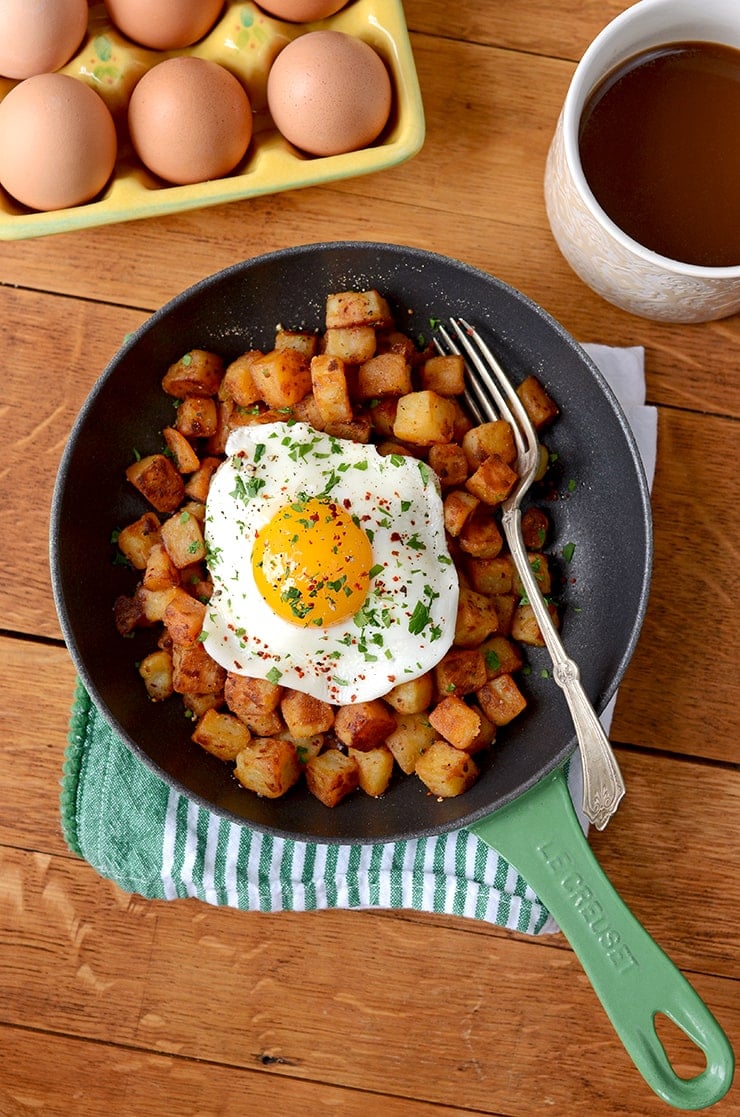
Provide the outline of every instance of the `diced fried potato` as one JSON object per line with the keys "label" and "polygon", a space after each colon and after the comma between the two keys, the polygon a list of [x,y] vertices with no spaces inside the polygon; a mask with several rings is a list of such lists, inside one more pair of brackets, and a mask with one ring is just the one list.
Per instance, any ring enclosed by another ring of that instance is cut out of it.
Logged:
{"label": "diced fried potato", "polygon": [[496,737],[496,725],[492,722],[475,702],[470,702],[471,708],[475,710],[478,714],[480,722],[479,731],[475,738],[465,750],[470,755],[474,755],[487,749],[491,746]]}
{"label": "diced fried potato", "polygon": [[251,739],[251,732],[240,720],[232,715],[209,708],[204,712],[192,734],[192,740],[216,757],[224,761],[235,761],[240,752],[246,748]]}
{"label": "diced fried potato", "polygon": [[281,327],[276,331],[274,346],[275,350],[294,349],[309,359],[317,353],[319,340],[316,334],[306,331],[289,330]]}
{"label": "diced fried potato", "polygon": [[359,785],[362,791],[373,797],[379,797],[386,791],[392,776],[394,765],[394,756],[385,744],[370,750],[358,750],[350,748],[347,754],[357,763],[359,778]]}
{"label": "diced fried potato", "polygon": [[466,569],[470,582],[471,587],[478,592],[488,595],[494,595],[509,594],[513,592],[514,580],[516,572],[512,557],[509,553],[490,558],[472,558],[466,564]]}
{"label": "diced fried potato", "polygon": [[206,551],[201,524],[197,517],[186,511],[176,513],[163,522],[161,529],[162,542],[176,568],[184,568],[205,558]]}
{"label": "diced fried potato", "polygon": [[[535,578],[543,595],[548,596],[552,589],[552,579],[547,556],[540,552],[527,553],[528,561]],[[514,593],[521,597],[526,597],[527,594],[519,573],[515,571],[513,586]]]}
{"label": "diced fried potato", "polygon": [[428,672],[415,679],[402,682],[394,686],[384,697],[384,701],[399,713],[418,713],[426,710],[431,703],[434,689],[434,680],[432,672]]}
{"label": "diced fried potato", "polygon": [[180,584],[180,573],[172,561],[166,549],[162,543],[156,543],[150,550],[146,568],[144,572],[142,582],[145,588],[152,590],[163,590]]}
{"label": "diced fried potato", "polygon": [[480,716],[476,710],[467,704],[462,698],[455,694],[443,698],[429,713],[429,721],[440,736],[458,749],[468,750],[479,735],[481,725]]}
{"label": "diced fried potato", "polygon": [[114,623],[119,634],[125,637],[130,635],[138,626],[150,624],[145,616],[141,599],[137,593],[132,596],[120,595],[115,599],[113,609]]}
{"label": "diced fried potato", "polygon": [[217,354],[194,348],[169,367],[162,381],[163,390],[168,394],[180,399],[188,395],[212,396],[217,393],[223,373],[223,361]]}
{"label": "diced fried potato", "polygon": [[339,357],[345,362],[358,365],[374,356],[376,349],[376,330],[369,325],[333,328],[326,331],[324,339],[324,350],[327,354]]}
{"label": "diced fried potato", "polygon": [[374,289],[361,292],[350,291],[333,293],[328,296],[326,303],[325,324],[327,329],[345,327],[371,325],[379,329],[392,327],[393,319],[387,300]]}
{"label": "diced fried potato", "polygon": [[522,712],[526,707],[527,703],[511,674],[502,674],[490,680],[477,692],[477,698],[484,713],[496,726],[500,727],[507,724]]}
{"label": "diced fried potato", "polygon": [[492,454],[484,460],[466,482],[466,488],[476,496],[484,503],[494,506],[500,504],[511,492],[518,479],[516,472],[501,458],[497,454]]}
{"label": "diced fried potato", "polygon": [[227,704],[233,712],[240,716],[240,709],[245,708],[260,710],[271,713],[277,710],[284,693],[284,688],[278,684],[266,679],[251,677],[229,672],[226,679],[225,688],[225,696]]}
{"label": "diced fried potato", "polygon": [[520,669],[523,664],[523,658],[517,646],[509,639],[503,636],[495,635],[482,643],[479,650],[483,655],[488,681],[503,674],[510,674]]}
{"label": "diced fried potato", "polygon": [[323,423],[326,424],[352,421],[353,411],[348,392],[344,361],[339,357],[324,353],[311,358],[310,368],[313,396]]}
{"label": "diced fried potato", "polygon": [[381,744],[396,727],[396,722],[392,712],[382,700],[376,699],[339,707],[336,712],[334,723],[334,734],[346,746],[361,750],[369,749]]}
{"label": "diced fried potato", "polygon": [[173,679],[172,656],[167,650],[157,650],[144,657],[138,666],[139,673],[144,682],[148,696],[154,701],[161,701],[170,697],[173,693]]}
{"label": "diced fried potato", "polygon": [[267,403],[268,407],[278,409],[289,407],[303,398],[312,388],[309,359],[295,349],[271,350],[255,361],[251,368],[251,374],[262,399]]}
{"label": "diced fried potato", "polygon": [[249,350],[242,354],[228,365],[225,372],[219,388],[218,394],[221,401],[232,400],[236,405],[249,408],[262,398],[256,386],[251,370],[255,361],[264,355],[258,350]]}
{"label": "diced fried potato", "polygon": [[146,512],[132,523],[123,528],[118,534],[116,541],[120,551],[136,570],[145,570],[152,549],[155,545],[161,542],[160,521],[154,512]]}
{"label": "diced fried potato", "polygon": [[327,743],[327,739],[326,735],[322,733],[306,737],[299,737],[285,731],[279,734],[283,739],[289,739],[293,744],[295,748],[301,764],[306,764],[308,760],[322,752]]}
{"label": "diced fried potato", "polygon": [[181,474],[193,473],[199,466],[199,457],[185,435],[175,428],[171,427],[165,427],[162,433],[176,468]]}
{"label": "diced fried potato", "polygon": [[471,418],[458,399],[450,398],[449,402],[452,408],[452,412],[454,419],[454,425],[453,436],[454,442],[461,445],[466,432],[474,425]]}
{"label": "diced fried potato", "polygon": [[534,427],[538,431],[554,420],[559,413],[559,409],[540,382],[534,375],[530,375],[521,382],[517,389],[517,393]]}
{"label": "diced fried potato", "polygon": [[320,431],[324,431],[324,423],[318,406],[312,392],[310,392],[294,405],[292,409],[293,415],[296,421],[304,422],[311,426],[315,429]]}
{"label": "diced fried potato", "polygon": [[227,672],[210,657],[201,643],[197,643],[192,646],[173,645],[173,685],[175,692],[183,694],[212,694],[223,690]]}
{"label": "diced fried potato", "polygon": [[214,456],[208,456],[203,458],[198,468],[188,479],[185,485],[186,496],[205,505],[213,475],[221,463],[219,458]]}
{"label": "diced fried potato", "polygon": [[175,588],[163,614],[163,622],[174,644],[185,645],[191,645],[197,642],[201,633],[205,616],[205,605],[180,588]]}
{"label": "diced fried potato", "polygon": [[468,790],[478,778],[479,770],[475,762],[467,753],[456,748],[443,740],[437,740],[418,759],[415,772],[431,793],[440,798],[449,798],[458,796]]}
{"label": "diced fried potato", "polygon": [[386,397],[382,399],[373,400],[370,406],[369,414],[372,424],[373,431],[382,439],[390,439],[393,435],[393,425],[396,417],[398,401],[396,397]]}
{"label": "diced fried potato", "polygon": [[424,712],[397,714],[395,719],[396,727],[387,737],[385,743],[390,750],[396,762],[404,773],[409,774],[414,771],[419,758],[438,736],[428,720],[428,711]]}
{"label": "diced fried potato", "polygon": [[443,489],[447,489],[464,484],[468,474],[468,467],[466,455],[460,446],[455,443],[440,443],[430,446],[427,459],[430,466],[438,476]]}
{"label": "diced fried potato", "polygon": [[305,776],[309,791],[327,807],[333,807],[359,786],[360,773],[359,766],[354,758],[336,749],[330,749],[308,760],[305,766]]}
{"label": "diced fried potato", "polygon": [[358,443],[367,444],[370,440],[372,429],[372,423],[369,415],[357,414],[349,421],[340,420],[327,423],[324,428],[326,433],[336,438],[351,440]]}
{"label": "diced fried potato", "polygon": [[459,546],[467,554],[477,558],[495,558],[501,551],[504,544],[503,537],[492,515],[490,507],[480,504],[465,522],[459,534]]}
{"label": "diced fried potato", "polygon": [[404,446],[402,443],[391,440],[387,440],[377,444],[376,448],[379,455],[384,456],[418,457],[418,453],[410,446]]}
{"label": "diced fried potato", "polygon": [[506,636],[510,635],[513,616],[518,603],[517,598],[512,594],[495,594],[493,600],[499,622],[497,633]]}
{"label": "diced fried potato", "polygon": [[528,551],[537,551],[542,550],[547,541],[550,530],[550,518],[543,510],[535,506],[531,506],[523,511],[521,518],[521,530],[525,546]]}
{"label": "diced fried potato", "polygon": [[463,695],[472,693],[485,683],[487,676],[483,656],[478,648],[460,648],[453,646],[434,668],[434,674],[437,694],[443,697],[450,694]]}
{"label": "diced fried potato", "polygon": [[465,368],[464,361],[461,355],[457,354],[434,355],[427,359],[422,366],[420,374],[421,386],[434,391],[443,396],[460,396],[464,390]]}
{"label": "diced fried potato", "polygon": [[216,431],[205,443],[205,450],[208,455],[224,455],[226,442],[231,429],[231,420],[235,411],[235,404],[232,399],[217,401],[217,422]]}
{"label": "diced fried potato", "polygon": [[291,741],[274,737],[255,737],[236,755],[235,776],[243,786],[260,796],[272,799],[278,798],[286,794],[300,778],[303,768],[294,745]]}
{"label": "diced fried potato", "polygon": [[364,400],[389,396],[400,397],[410,392],[412,387],[410,366],[402,354],[394,352],[389,352],[376,355],[362,363],[358,370],[357,390],[360,399]]}
{"label": "diced fried potato", "polygon": [[476,647],[488,636],[497,629],[498,621],[493,603],[490,598],[467,587],[461,585],[459,597],[454,640],[455,644],[465,648]]}
{"label": "diced fried potato", "polygon": [[280,701],[280,711],[290,734],[295,737],[305,738],[328,732],[334,724],[334,709],[331,704],[313,696],[293,689],[286,689]]}
{"label": "diced fried potato", "polygon": [[126,470],[126,477],[154,508],[161,513],[174,511],[182,501],[184,496],[184,485],[183,478],[169,458],[159,453],[143,457],[130,465]]}
{"label": "diced fried potato", "polygon": [[383,329],[377,330],[376,339],[377,352],[394,352],[401,353],[410,364],[418,363],[419,355],[414,342],[408,335],[394,329]]}
{"label": "diced fried potato", "polygon": [[134,596],[140,605],[144,619],[148,624],[159,622],[163,620],[165,610],[174,592],[176,587],[172,587],[160,590],[150,590],[143,586],[139,585]]}
{"label": "diced fried potato", "polygon": [[197,720],[209,709],[218,709],[223,706],[224,700],[222,691],[217,693],[199,695],[195,694],[182,694],[181,696],[185,709]]}
{"label": "diced fried potato", "polygon": [[504,420],[492,420],[471,428],[464,436],[462,444],[471,471],[477,469],[485,459],[495,454],[509,465],[516,461],[517,453],[513,430],[510,424]]}
{"label": "diced fried potato", "polygon": [[[394,426],[394,436],[402,441],[421,446],[430,446],[436,443],[448,443],[454,438],[455,409],[452,401],[429,390],[416,391],[400,396]],[[466,484],[470,485],[470,478]]]}
{"label": "diced fried potato", "polygon": [[[517,605],[512,618],[511,629],[511,637],[523,645],[540,647],[545,646],[545,642],[538,622],[531,604],[523,602]],[[548,602],[547,608],[554,625],[558,627],[559,617],[556,605]]]}
{"label": "diced fried potato", "polygon": [[209,397],[187,396],[181,402],[177,410],[176,429],[187,438],[208,438],[216,433],[218,422],[217,406],[215,399]]}
{"label": "diced fried potato", "polygon": [[474,512],[480,503],[477,497],[463,489],[454,489],[445,496],[443,504],[443,512],[446,531],[453,537],[458,537],[462,531],[466,522]]}

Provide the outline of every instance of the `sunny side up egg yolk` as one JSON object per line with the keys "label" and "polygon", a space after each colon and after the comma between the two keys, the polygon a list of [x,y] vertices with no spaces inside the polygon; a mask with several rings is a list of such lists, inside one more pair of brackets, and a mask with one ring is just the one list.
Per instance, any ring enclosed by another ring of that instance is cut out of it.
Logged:
{"label": "sunny side up egg yolk", "polygon": [[373,564],[372,547],[366,534],[336,502],[320,500],[314,497],[297,501],[281,508],[257,534],[252,553],[252,564],[255,582],[264,600],[277,615],[299,626],[329,626],[354,615],[360,610],[368,594]]}

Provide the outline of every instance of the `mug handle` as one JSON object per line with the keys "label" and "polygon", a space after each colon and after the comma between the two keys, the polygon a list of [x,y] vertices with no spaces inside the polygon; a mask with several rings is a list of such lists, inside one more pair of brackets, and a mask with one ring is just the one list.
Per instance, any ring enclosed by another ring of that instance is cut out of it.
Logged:
{"label": "mug handle", "polygon": [[[469,829],[511,863],[536,892],[570,942],[619,1037],[640,1073],[655,1093],[673,1107],[695,1110],[710,1106],[725,1096],[732,1082],[735,1058],[727,1036],[698,994],[622,901],[599,865],[583,833],[571,801],[562,769],[557,769],[522,795]],[[706,1068],[687,1080],[676,1073],[655,1028],[656,1015],[665,1013],[705,1054]]]}

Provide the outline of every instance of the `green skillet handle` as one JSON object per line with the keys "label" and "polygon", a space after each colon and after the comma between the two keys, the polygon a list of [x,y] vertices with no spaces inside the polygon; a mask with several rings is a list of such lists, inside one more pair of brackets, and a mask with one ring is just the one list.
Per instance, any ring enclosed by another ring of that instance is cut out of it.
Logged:
{"label": "green skillet handle", "polygon": [[[538,894],[569,940],[629,1055],[653,1091],[670,1105],[690,1111],[713,1105],[726,1094],[733,1080],[734,1058],[728,1039],[702,999],[623,903],[597,862],[585,838],[573,808],[562,771],[558,769],[520,797],[470,829],[509,861]],[[664,1013],[705,1053],[707,1067],[692,1079],[683,1079],[675,1073],[655,1029],[655,1014]]]}

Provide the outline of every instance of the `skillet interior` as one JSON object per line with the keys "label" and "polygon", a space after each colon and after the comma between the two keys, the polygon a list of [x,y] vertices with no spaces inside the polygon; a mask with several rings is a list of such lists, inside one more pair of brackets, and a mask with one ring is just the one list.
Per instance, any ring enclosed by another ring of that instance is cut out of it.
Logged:
{"label": "skillet interior", "polygon": [[[151,633],[121,640],[113,626],[112,605],[116,595],[133,591],[132,572],[113,563],[112,531],[139,516],[145,507],[123,474],[137,449],[142,455],[161,449],[160,429],[172,420],[172,404],[160,390],[164,369],[191,347],[213,348],[229,360],[250,347],[268,347],[276,325],[321,328],[326,294],[333,290],[376,286],[388,298],[410,334],[431,337],[430,320],[460,313],[480,327],[515,381],[534,371],[559,403],[562,414],[545,441],[559,454],[564,498],[551,505],[556,534],[550,549],[557,555],[567,542],[576,544],[563,593],[563,640],[581,669],[585,689],[600,712],[620,682],[635,645],[646,606],[652,553],[649,495],[631,432],[607,385],[585,353],[548,314],[506,284],[461,263],[413,248],[353,242],[301,246],[237,264],[185,291],[151,317],[128,341],[103,373],[81,411],[66,448],[55,488],[51,528],[52,581],[62,628],[78,672],[100,709],[135,753],[169,783],[212,810],[282,836],[321,842],[370,842],[396,840],[468,825],[515,798],[568,757],[576,744],[567,707],[554,680],[539,675],[550,664],[545,650],[530,653],[532,672],[526,681],[529,704],[526,714],[502,732],[478,783],[463,797],[438,803],[415,778],[399,778],[380,801],[356,794],[331,811],[300,789],[277,801],[262,800],[240,788],[228,768],[189,741],[190,726],[178,701],[151,705],[133,665],[152,645]],[[571,477],[577,484],[573,494],[566,493]]]}

